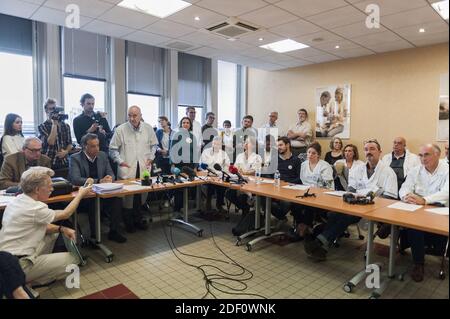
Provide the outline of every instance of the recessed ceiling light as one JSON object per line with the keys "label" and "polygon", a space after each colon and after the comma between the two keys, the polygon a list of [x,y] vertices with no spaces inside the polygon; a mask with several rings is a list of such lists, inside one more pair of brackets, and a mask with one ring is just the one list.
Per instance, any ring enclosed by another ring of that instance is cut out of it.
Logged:
{"label": "recessed ceiling light", "polygon": [[234,38],[228,38],[229,41],[233,42],[237,39]]}
{"label": "recessed ceiling light", "polygon": [[419,31],[420,33],[424,33],[425,31],[425,29],[424,28],[420,28]]}
{"label": "recessed ceiling light", "polygon": [[310,46],[295,41],[290,39],[285,39],[287,40],[283,40],[260,46],[262,48],[274,51],[279,53],[283,53],[301,49],[309,47]]}
{"label": "recessed ceiling light", "polygon": [[257,40],[262,41],[264,40],[264,39],[262,37]]}
{"label": "recessed ceiling light", "polygon": [[200,19],[200,17],[196,16],[194,19],[194,20],[199,21]]}
{"label": "recessed ceiling light", "polygon": [[435,10],[440,14],[443,19],[448,20],[449,18],[449,0],[446,0],[437,2],[431,4],[434,9]]}
{"label": "recessed ceiling light", "polygon": [[325,39],[318,37],[320,38],[315,38],[311,40],[314,42],[321,42]]}
{"label": "recessed ceiling light", "polygon": [[335,48],[338,49],[341,47],[338,45],[336,45]]}
{"label": "recessed ceiling light", "polygon": [[191,5],[192,4],[185,1],[179,0],[167,0],[163,1],[159,0],[122,0],[118,5],[118,6],[141,12],[147,14],[159,17],[160,18],[164,18],[173,14]]}

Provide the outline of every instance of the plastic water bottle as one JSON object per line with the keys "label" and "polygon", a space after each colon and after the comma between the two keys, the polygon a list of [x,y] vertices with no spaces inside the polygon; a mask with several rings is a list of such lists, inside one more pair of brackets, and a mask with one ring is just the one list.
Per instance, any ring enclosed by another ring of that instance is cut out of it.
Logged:
{"label": "plastic water bottle", "polygon": [[259,166],[255,168],[255,180],[256,184],[261,184],[261,167]]}
{"label": "plastic water bottle", "polygon": [[280,173],[277,169],[274,175],[274,183],[275,187],[280,187],[281,183],[280,177]]}

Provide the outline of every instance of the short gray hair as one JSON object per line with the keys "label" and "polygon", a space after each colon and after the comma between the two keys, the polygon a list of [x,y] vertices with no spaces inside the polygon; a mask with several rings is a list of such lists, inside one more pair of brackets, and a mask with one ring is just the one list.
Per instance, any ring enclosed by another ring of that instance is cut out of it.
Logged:
{"label": "short gray hair", "polygon": [[22,174],[20,182],[20,186],[22,190],[25,194],[32,194],[38,187],[42,187],[45,183],[46,177],[50,177],[54,176],[54,171],[48,167],[34,166],[36,167],[31,167]]}
{"label": "short gray hair", "polygon": [[35,137],[29,137],[25,138],[25,139],[23,143],[23,149],[28,148],[29,144],[33,141],[37,141],[38,142],[42,145],[42,141],[39,138]]}

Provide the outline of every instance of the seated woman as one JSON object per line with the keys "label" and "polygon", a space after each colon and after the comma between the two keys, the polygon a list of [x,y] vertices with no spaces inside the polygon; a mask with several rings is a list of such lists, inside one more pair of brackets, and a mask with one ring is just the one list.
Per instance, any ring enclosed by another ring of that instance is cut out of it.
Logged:
{"label": "seated woman", "polygon": [[[239,154],[236,158],[235,165],[239,169],[240,174],[245,175],[254,175],[257,168],[261,169],[262,164],[262,160],[261,156],[255,153],[256,145],[256,139],[252,136],[248,136],[244,143],[244,152]],[[226,192],[226,197],[231,203],[235,204],[237,208],[242,209],[244,216],[249,212],[252,201],[252,196],[250,193],[246,193],[230,189],[230,190]]]}
{"label": "seated woman", "polygon": [[325,161],[331,165],[334,165],[335,162],[339,160],[344,158],[343,155],[343,143],[341,139],[337,137],[334,137],[330,142],[329,146],[331,150],[325,154]]}
{"label": "seated woman", "polygon": [[[315,142],[310,145],[307,150],[307,160],[301,164],[300,177],[302,184],[313,187],[324,187],[330,189],[334,189],[333,170],[331,166],[326,162],[320,159],[321,153],[321,147],[319,143]],[[293,210],[294,220],[297,226],[296,227],[297,233],[300,238],[303,238],[308,227],[312,229],[315,215],[318,214],[325,213],[325,211],[321,209],[307,206],[299,205],[298,209]]]}
{"label": "seated woman", "polygon": [[4,124],[4,133],[1,139],[1,150],[3,157],[12,154],[22,151],[23,143],[25,138],[22,133],[22,119],[19,115],[11,113],[6,116]]}
{"label": "seated woman", "polygon": [[26,282],[38,285],[45,285],[66,273],[66,266],[79,263],[78,257],[74,256],[67,252],[61,253],[52,253],[57,237],[61,234],[75,241],[76,235],[74,230],[63,226],[52,225],[52,223],[69,218],[76,210],[82,198],[90,192],[91,187],[81,187],[77,194],[64,210],[52,210],[45,204],[53,190],[51,178],[54,174],[53,170],[43,167],[31,167],[22,174],[20,184],[23,194],[16,197],[6,207],[3,218],[3,226],[0,232],[0,250],[8,252],[17,257],[26,277]]}
{"label": "seated woman", "polygon": [[344,158],[336,161],[334,164],[334,167],[337,175],[335,181],[335,187],[337,190],[348,191],[348,185],[349,179],[351,175],[359,165],[364,165],[363,161],[359,160],[359,155],[358,150],[356,146],[352,144],[348,144],[343,148],[344,154]]}
{"label": "seated woman", "polygon": [[[214,169],[214,164],[219,164],[224,171],[228,171],[228,168],[230,164],[230,160],[226,152],[222,148],[222,137],[217,136],[212,139],[212,148],[205,148],[201,156],[200,162],[203,164],[207,164],[207,166],[218,174],[221,174]],[[211,211],[211,205],[212,195],[216,192],[216,208],[220,213],[224,213],[225,211],[223,207],[224,201],[225,188],[219,186],[211,185],[207,185],[207,194],[206,211]]]}
{"label": "seated woman", "polygon": [[[197,144],[198,142],[193,133],[193,125],[191,119],[188,117],[183,117],[180,121],[178,131],[173,134],[170,143],[170,161],[171,165],[180,169],[183,167],[188,167],[194,169],[196,168],[198,163]],[[181,210],[183,207],[183,190],[174,190],[174,212],[177,217],[181,217]]]}

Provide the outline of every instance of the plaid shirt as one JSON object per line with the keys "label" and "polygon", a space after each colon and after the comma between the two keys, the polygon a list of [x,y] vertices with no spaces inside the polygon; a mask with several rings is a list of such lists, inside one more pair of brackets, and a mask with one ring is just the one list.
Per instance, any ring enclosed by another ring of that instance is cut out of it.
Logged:
{"label": "plaid shirt", "polygon": [[52,125],[51,121],[48,120],[38,126],[39,133],[39,137],[42,142],[42,154],[46,155],[51,159],[52,163],[52,168],[56,169],[61,168],[68,167],[68,154],[65,158],[61,159],[56,156],[56,152],[67,149],[68,146],[72,144],[72,141],[70,127],[67,123],[60,123],[57,129],[56,143],[53,145],[48,145],[48,138],[50,134]]}

